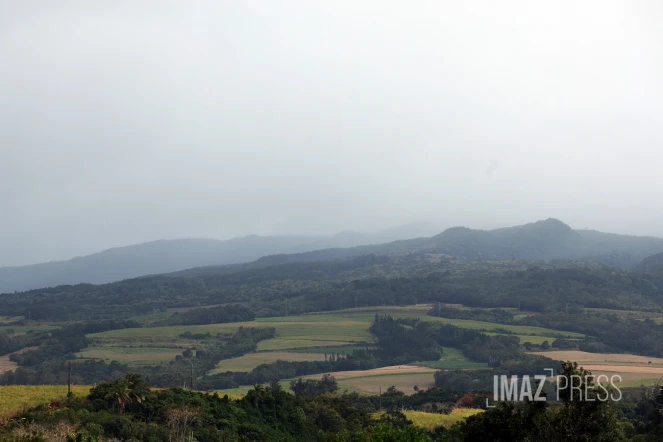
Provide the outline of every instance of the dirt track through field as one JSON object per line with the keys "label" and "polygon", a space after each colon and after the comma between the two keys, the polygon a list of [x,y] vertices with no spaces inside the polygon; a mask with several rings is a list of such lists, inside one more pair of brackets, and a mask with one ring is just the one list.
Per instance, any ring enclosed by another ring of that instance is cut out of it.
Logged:
{"label": "dirt track through field", "polygon": [[28,347],[18,351],[0,357],[0,374],[10,371],[15,370],[18,366],[16,363],[10,360],[10,356],[13,354],[20,354],[29,351],[37,349],[37,347]]}

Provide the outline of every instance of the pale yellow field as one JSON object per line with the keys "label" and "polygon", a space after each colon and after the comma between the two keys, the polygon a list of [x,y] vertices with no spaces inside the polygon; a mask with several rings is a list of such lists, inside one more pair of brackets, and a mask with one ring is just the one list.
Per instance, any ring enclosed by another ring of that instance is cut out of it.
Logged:
{"label": "pale yellow field", "polygon": [[434,372],[428,373],[409,373],[389,375],[361,377],[344,379],[339,381],[339,386],[340,390],[347,389],[351,391],[355,390],[361,392],[373,394],[378,394],[385,391],[392,386],[408,395],[415,394],[414,386],[424,390],[435,386],[434,377]]}
{"label": "pale yellow field", "polygon": [[[49,404],[66,398],[67,392],[67,385],[45,385],[43,386],[0,386],[0,424],[8,418],[17,413],[23,410],[43,404]],[[85,396],[89,394],[90,386],[74,385],[71,389],[75,396]]]}
{"label": "pale yellow field", "polygon": [[663,365],[663,358],[656,358],[652,357],[627,354],[588,353],[588,352],[573,350],[571,351],[558,351],[536,352],[530,353],[547,357],[555,360],[564,361],[574,361],[581,365],[585,363],[590,363],[606,365],[618,364],[627,365]]}
{"label": "pale yellow field", "polygon": [[[333,376],[337,379],[343,379],[359,377],[365,377],[412,373],[434,373],[436,370],[430,368],[410,365],[400,365],[396,366],[391,366],[367,370],[332,372]],[[321,375],[310,375],[309,378],[314,378],[321,377]]]}
{"label": "pale yellow field", "polygon": [[576,361],[578,365],[591,372],[595,379],[600,375],[604,375],[611,379],[613,375],[620,375],[622,382],[615,381],[615,385],[622,388],[635,387],[642,385],[651,385],[659,381],[663,383],[663,358],[656,358],[644,356],[625,354],[591,353],[573,350],[574,351],[552,351],[531,353],[545,356],[559,361]]}
{"label": "pale yellow field", "polygon": [[443,426],[448,428],[457,423],[473,415],[483,412],[484,411],[480,409],[454,408],[449,415],[433,413],[429,413],[416,411],[405,411],[403,412],[408,419],[412,421],[414,425],[424,428],[431,431],[438,427]]}
{"label": "pale yellow field", "polygon": [[632,365],[594,365],[584,364],[583,368],[593,373],[597,372],[608,372],[616,374],[625,373],[643,374],[652,375],[659,375],[663,378],[663,367],[636,366]]}
{"label": "pale yellow field", "polygon": [[221,361],[214,370],[210,371],[210,374],[222,373],[227,371],[248,372],[254,368],[262,364],[267,364],[275,362],[279,360],[296,362],[307,361],[324,361],[326,356],[322,353],[306,353],[284,352],[258,352],[248,354],[235,358]]}
{"label": "pale yellow field", "polygon": [[[379,368],[370,370],[335,372],[331,373],[338,381],[340,390],[345,389],[367,393],[375,394],[386,391],[389,387],[393,386],[407,394],[415,394],[414,386],[418,386],[420,390],[434,387],[434,374],[437,370],[425,367],[406,365]],[[319,374],[303,377],[313,379],[319,379],[323,376]]]}

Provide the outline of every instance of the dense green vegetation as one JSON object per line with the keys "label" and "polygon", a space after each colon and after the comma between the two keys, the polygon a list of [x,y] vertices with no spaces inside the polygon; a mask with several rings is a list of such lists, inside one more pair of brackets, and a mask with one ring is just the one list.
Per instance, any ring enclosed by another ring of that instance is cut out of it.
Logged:
{"label": "dense green vegetation", "polygon": [[425,302],[457,303],[475,307],[519,308],[526,311],[542,312],[565,311],[570,306],[635,310],[661,310],[661,298],[658,286],[640,274],[589,263],[554,263],[535,265],[519,261],[495,261],[473,262],[430,257],[427,253],[401,256],[364,256],[345,261],[284,264],[229,273],[210,271],[185,275],[157,275],[98,286],[89,285],[65,286],[1,296],[0,303],[4,314],[46,321],[123,319],[171,308],[240,303],[260,317],[334,310],[359,306],[404,305]]}
{"label": "dense green vegetation", "polygon": [[[556,261],[535,263],[516,260],[466,260],[439,255],[431,249],[399,254],[355,256],[347,259],[301,262],[299,257],[270,257],[248,266],[197,269],[168,275],[157,275],[102,285],[63,286],[0,296],[3,317],[0,335],[0,354],[19,367],[0,374],[0,384],[66,384],[71,365],[73,383],[94,384],[122,377],[121,391],[134,389],[129,373],[137,373],[153,386],[171,388],[186,386],[206,391],[269,384],[252,394],[285,404],[286,410],[278,419],[297,419],[312,440],[370,440],[383,432],[417,440],[492,440],[480,432],[494,425],[518,427],[518,431],[502,435],[503,440],[536,440],[543,428],[569,431],[570,425],[565,404],[541,407],[527,404],[503,406],[474,417],[452,430],[427,433],[413,427],[397,412],[398,406],[433,412],[447,412],[470,391],[466,403],[475,408],[486,395],[477,391],[492,389],[493,375],[541,375],[544,368],[560,368],[560,362],[526,352],[561,349],[663,356],[659,343],[663,338],[663,286],[653,263],[629,272],[593,262]],[[353,383],[341,384],[322,374],[375,369],[406,364],[432,367],[415,380],[439,388],[417,392],[418,387],[391,380],[414,394],[410,396],[376,383],[386,392],[380,398],[352,393]],[[153,431],[145,417],[136,415],[144,402],[142,394],[127,396],[102,388],[77,410],[125,417],[131,421],[120,423],[148,439],[174,434]],[[587,432],[599,432],[607,415],[622,422],[622,433],[646,435],[659,425],[640,411],[648,399],[633,407],[572,409],[597,419],[585,427]],[[224,369],[224,361],[257,351],[270,349],[325,353],[310,359],[280,360],[275,357],[241,372]],[[242,408],[237,416],[226,410],[227,425],[205,421],[210,441],[222,433],[231,439],[245,433],[232,419],[249,412]],[[145,393],[145,400],[171,394],[177,404],[206,402],[194,393],[177,390]],[[298,440],[301,434],[265,419],[261,410],[255,422],[257,429],[269,421],[275,438]],[[148,356],[137,365],[128,357],[119,363],[111,356],[122,351],[141,352],[141,348],[162,351],[152,362]],[[331,407],[342,419],[326,409],[310,419],[289,416],[290,400],[308,416],[308,408]],[[367,415],[382,408],[393,411],[378,423]],[[348,424],[346,417],[353,413],[366,413],[360,425]],[[518,422],[534,417],[549,427],[529,427]],[[83,433],[87,431],[81,416],[72,419]],[[283,392],[279,380],[286,380],[294,396]],[[119,435],[98,422],[107,437]],[[445,235],[475,235],[462,230]],[[112,396],[119,402],[101,407]],[[301,378],[315,374],[319,380]]]}
{"label": "dense green vegetation", "polygon": [[[299,380],[290,383],[291,394],[276,381],[268,387],[256,386],[241,399],[180,389],[152,390],[139,375],[129,374],[93,387],[86,398],[74,397],[21,412],[0,428],[0,440],[41,442],[65,435],[72,441],[131,440],[220,441],[280,440],[287,441],[476,441],[655,441],[663,434],[663,419],[659,411],[663,400],[660,389],[648,390],[619,402],[596,400],[602,392],[586,376],[590,374],[571,363],[564,363],[558,373],[572,380],[574,389],[568,387],[560,389],[560,401],[528,402],[501,402],[495,407],[469,417],[451,427],[416,428],[400,411],[404,408],[435,413],[450,413],[454,408],[482,406],[492,393],[479,391],[463,395],[455,390],[434,388],[408,396],[391,387],[382,396],[362,396],[355,394],[338,394],[335,378],[326,375],[321,381]],[[580,397],[578,391],[588,392]]]}
{"label": "dense green vegetation", "polygon": [[244,306],[235,304],[231,305],[194,309],[188,310],[182,313],[177,312],[168,318],[156,323],[152,324],[153,326],[174,325],[191,325],[214,324],[251,321],[255,319],[255,315],[252,310]]}

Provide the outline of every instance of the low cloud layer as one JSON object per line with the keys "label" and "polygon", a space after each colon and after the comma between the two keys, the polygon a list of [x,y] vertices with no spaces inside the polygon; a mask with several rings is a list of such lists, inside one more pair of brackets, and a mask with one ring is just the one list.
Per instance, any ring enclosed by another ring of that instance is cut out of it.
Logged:
{"label": "low cloud layer", "polygon": [[529,1],[479,2],[390,1],[174,2],[149,0],[101,2],[73,1],[0,0],[0,266],[66,258],[110,247],[161,238],[194,237],[224,238],[246,234],[318,234],[349,230],[373,231],[413,221],[487,228],[517,224],[550,217],[558,217],[574,227],[663,236],[660,165],[663,160],[663,7],[658,1],[561,1],[545,5]]}

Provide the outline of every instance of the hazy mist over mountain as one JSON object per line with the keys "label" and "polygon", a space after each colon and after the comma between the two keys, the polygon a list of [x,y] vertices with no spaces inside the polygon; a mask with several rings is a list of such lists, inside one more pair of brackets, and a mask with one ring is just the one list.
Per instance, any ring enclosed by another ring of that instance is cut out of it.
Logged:
{"label": "hazy mist over mountain", "polygon": [[193,238],[225,239],[247,235],[329,236],[346,231],[372,233],[412,222],[428,222],[440,231],[458,225],[484,230],[555,217],[574,228],[663,237],[663,207],[660,202],[663,131],[663,4],[655,0],[529,2],[525,1],[433,2],[288,0],[284,2],[228,1],[165,2],[153,0],[108,2],[24,0],[0,2],[0,267],[66,259],[110,248],[160,239]]}

